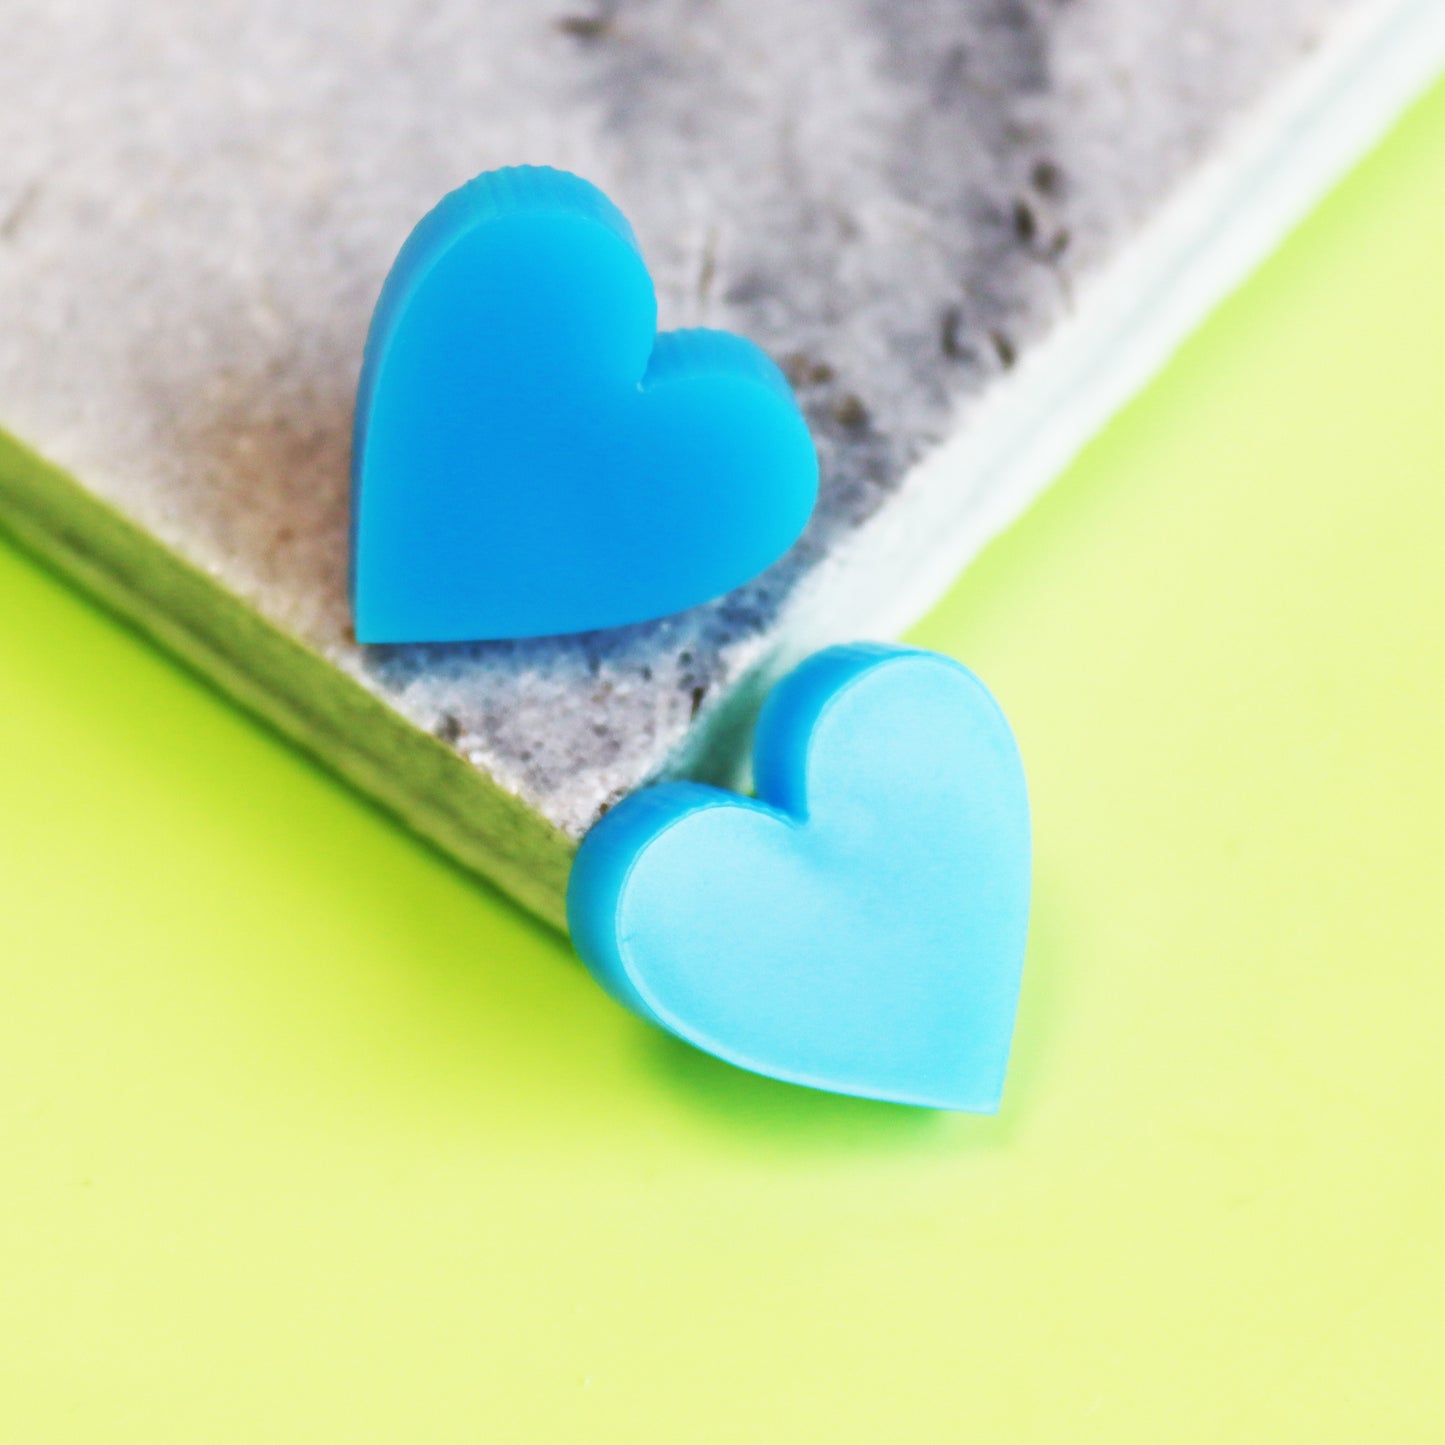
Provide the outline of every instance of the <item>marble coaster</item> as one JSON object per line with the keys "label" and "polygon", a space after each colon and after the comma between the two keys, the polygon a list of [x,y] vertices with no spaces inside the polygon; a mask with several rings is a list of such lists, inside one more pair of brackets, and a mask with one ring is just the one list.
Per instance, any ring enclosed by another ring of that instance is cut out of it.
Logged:
{"label": "marble coaster", "polygon": [[[10,0],[0,66],[0,522],[432,840],[556,923],[576,840],[613,801],[659,775],[736,778],[755,704],[777,672],[827,641],[894,634],[927,607],[989,536],[1008,522],[1437,71],[1445,52],[1445,9],[1435,0],[805,0],[530,4],[517,0],[68,0]],[[663,326],[726,326],[764,345],[792,376],[823,457],[823,500],[803,542],[758,580],[719,601],[653,625],[528,643],[360,648],[350,636],[346,595],[349,425],[362,341],[379,284],[409,227],[446,191],[480,170],[523,161],[564,166],[600,184],[631,218],[659,286]]]}

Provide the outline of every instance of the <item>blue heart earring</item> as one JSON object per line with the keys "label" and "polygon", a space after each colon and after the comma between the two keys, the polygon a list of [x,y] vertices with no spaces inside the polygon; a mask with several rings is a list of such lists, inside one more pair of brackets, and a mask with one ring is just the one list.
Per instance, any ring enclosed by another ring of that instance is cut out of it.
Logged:
{"label": "blue heart earring", "polygon": [[815,1088],[929,1107],[990,1113],[999,1106],[1019,992],[1030,894],[1030,826],[1023,770],[1008,723],[987,690],[966,668],[934,653],[858,644],[819,652],[775,687],[758,722],[755,743],[756,801],[690,782],[658,785],[623,799],[582,841],[569,884],[568,917],[574,943],[592,972],[615,999],[690,1043],[746,1069]]}
{"label": "blue heart earring", "polygon": [[352,595],[356,635],[363,642],[426,642],[517,638],[603,628],[671,614],[730,591],[776,561],[801,534],[817,495],[817,459],[807,428],[782,374],[756,346],[729,333],[697,330],[657,334],[655,293],[631,228],[603,193],[575,176],[544,168],[522,167],[485,173],[446,197],[411,233],[386,279],[368,335],[356,406],[353,453]]}

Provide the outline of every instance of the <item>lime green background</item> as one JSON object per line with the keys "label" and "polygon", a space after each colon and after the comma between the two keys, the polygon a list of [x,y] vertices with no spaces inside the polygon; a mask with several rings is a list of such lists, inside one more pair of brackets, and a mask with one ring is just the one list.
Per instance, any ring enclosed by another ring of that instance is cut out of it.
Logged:
{"label": "lime green background", "polygon": [[974,665],[1012,714],[1030,771],[1037,826],[1037,899],[1014,1062],[1000,1118],[945,1117],[811,1094],[735,1072],[648,1030],[605,1000],[556,939],[461,874],[13,550],[0,550],[0,1437],[17,1441],[559,1440],[1439,1441],[1445,1427],[1445,490],[1445,88],[1438,89],[914,634]]}

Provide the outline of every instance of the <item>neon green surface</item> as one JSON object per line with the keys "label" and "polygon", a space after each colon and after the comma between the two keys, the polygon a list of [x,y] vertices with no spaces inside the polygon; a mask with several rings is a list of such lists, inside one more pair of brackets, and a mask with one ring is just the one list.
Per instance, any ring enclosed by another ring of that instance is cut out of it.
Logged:
{"label": "neon green surface", "polygon": [[1445,1436],[1445,889],[1445,89],[1438,90],[914,634],[974,666],[1007,707],[1029,764],[1038,843],[1036,908],[1013,1069],[999,1118],[945,1117],[811,1094],[731,1070],[651,1031],[608,1001],[552,936],[466,878],[12,550],[0,560],[0,1438],[30,1441],[830,1440],[1435,1442]]}

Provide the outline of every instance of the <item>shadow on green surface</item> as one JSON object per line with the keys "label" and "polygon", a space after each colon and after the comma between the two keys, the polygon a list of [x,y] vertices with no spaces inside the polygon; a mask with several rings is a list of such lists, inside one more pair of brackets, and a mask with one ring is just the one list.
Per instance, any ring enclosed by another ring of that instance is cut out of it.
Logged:
{"label": "shadow on green surface", "polygon": [[818,1091],[755,1074],[713,1057],[660,1030],[648,1029],[641,1063],[658,1085],[716,1124],[725,1126],[751,1144],[763,1141],[788,1147],[895,1146],[924,1142],[935,1137],[942,1116],[931,1111]]}

